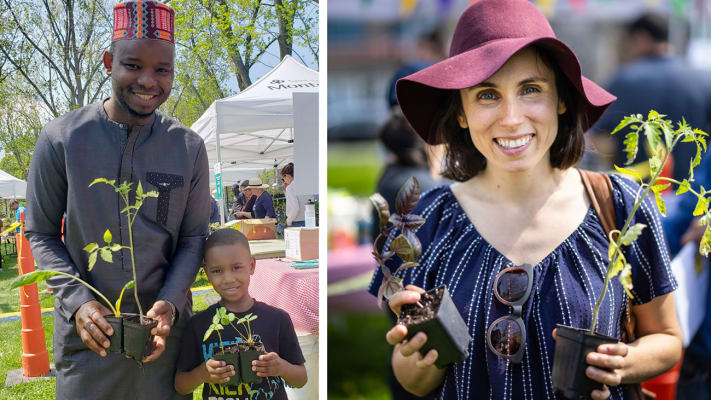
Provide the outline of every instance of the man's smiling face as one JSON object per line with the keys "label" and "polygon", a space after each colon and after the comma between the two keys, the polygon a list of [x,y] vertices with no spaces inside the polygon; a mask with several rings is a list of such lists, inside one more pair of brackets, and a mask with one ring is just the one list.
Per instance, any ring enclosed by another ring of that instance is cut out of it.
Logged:
{"label": "man's smiling face", "polygon": [[104,53],[104,66],[112,78],[113,99],[119,107],[112,107],[114,114],[110,116],[117,122],[133,125],[142,125],[146,123],[156,109],[167,100],[170,94],[174,77],[174,46],[166,41],[160,40],[136,39],[138,40],[121,40],[114,43],[112,51]]}

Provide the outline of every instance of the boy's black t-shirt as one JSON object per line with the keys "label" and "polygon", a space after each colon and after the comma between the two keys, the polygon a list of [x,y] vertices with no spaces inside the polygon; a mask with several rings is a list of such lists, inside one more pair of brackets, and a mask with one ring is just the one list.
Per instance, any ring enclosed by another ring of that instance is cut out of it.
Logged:
{"label": "boy's black t-shirt", "polygon": [[[252,313],[259,317],[250,323],[252,333],[260,336],[267,352],[275,352],[283,359],[294,365],[301,365],[305,362],[289,315],[284,311],[261,302],[255,301],[254,305],[247,311],[243,313],[234,313],[238,319],[247,314]],[[212,357],[213,352],[220,350],[218,335],[213,332],[206,342],[202,341],[205,333],[211,324],[216,311],[222,305],[218,303],[192,317],[185,329],[177,364],[177,371],[190,371]],[[230,385],[204,383],[202,400],[220,399],[225,400],[287,400],[283,379],[279,377],[264,377],[261,383],[249,384],[243,382],[236,386]],[[234,344],[242,340],[233,327],[229,325],[220,331],[222,338],[222,345],[226,347]],[[240,331],[245,334],[244,329],[240,326]]]}

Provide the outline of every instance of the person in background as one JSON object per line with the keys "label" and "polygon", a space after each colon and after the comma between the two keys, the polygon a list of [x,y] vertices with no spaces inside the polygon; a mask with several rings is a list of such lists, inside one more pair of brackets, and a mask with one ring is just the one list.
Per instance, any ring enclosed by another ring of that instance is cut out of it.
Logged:
{"label": "person in background", "polygon": [[241,211],[237,213],[237,217],[252,218],[256,218],[258,219],[267,217],[272,218],[276,218],[276,217],[271,194],[265,190],[270,185],[262,183],[261,179],[257,178],[248,179],[247,187],[255,198],[254,206],[251,212]]}
{"label": "person in background", "polygon": [[253,194],[252,190],[249,186],[249,180],[244,180],[240,185],[240,190],[246,200],[244,204],[241,209],[233,210],[233,215],[235,219],[247,219],[252,218],[252,211],[257,197]]}
{"label": "person in background", "polygon": [[295,191],[294,180],[294,163],[289,163],[281,169],[281,176],[284,183],[284,190],[286,201],[286,226],[301,227],[305,226],[304,206],[305,204],[303,197],[297,195]]}
{"label": "person in background", "polygon": [[232,216],[237,211],[241,211],[246,203],[247,199],[240,188],[240,183],[234,183],[231,187],[232,193],[233,191],[234,198],[231,210]]}
{"label": "person in background", "polygon": [[219,205],[216,199],[212,196],[210,197],[211,205],[210,203],[211,209],[210,219],[209,222],[210,224],[214,223],[218,223],[220,222],[220,218]]}
{"label": "person in background", "polygon": [[[21,220],[21,213],[26,211],[26,208],[22,205],[20,204],[18,200],[14,199],[10,201],[9,205],[10,209],[14,211],[15,213],[15,221],[18,222]],[[20,233],[21,231],[20,227],[18,227],[15,231],[16,233]]]}
{"label": "person in background", "polygon": [[[707,73],[694,69],[679,57],[672,56],[669,41],[669,17],[652,12],[647,12],[628,25],[624,45],[624,53],[627,57],[627,61],[614,76],[607,90],[619,98],[607,110],[593,128],[593,140],[601,155],[612,156],[612,162],[621,167],[626,161],[624,146],[625,135],[620,134],[608,135],[626,115],[641,114],[645,116],[651,110],[655,110],[673,121],[682,121],[683,117],[689,125],[695,127],[706,127],[711,118],[711,105],[709,101],[711,76]],[[680,180],[688,175],[689,161],[697,151],[694,143],[682,143],[677,144],[673,152],[673,177]],[[644,161],[649,157],[644,146],[640,146],[636,162]]]}

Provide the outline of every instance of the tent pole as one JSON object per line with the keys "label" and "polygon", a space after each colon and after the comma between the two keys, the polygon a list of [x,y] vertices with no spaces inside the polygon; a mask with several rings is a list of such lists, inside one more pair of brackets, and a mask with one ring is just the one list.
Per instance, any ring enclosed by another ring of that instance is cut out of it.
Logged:
{"label": "tent pole", "polygon": [[[223,195],[219,202],[220,220],[221,226],[225,226],[225,207],[224,200],[225,196]],[[220,166],[222,165],[221,153],[220,148],[220,135],[218,130],[216,129],[215,133],[216,137],[216,144],[217,160]],[[217,110],[217,103],[216,105],[216,112]]]}

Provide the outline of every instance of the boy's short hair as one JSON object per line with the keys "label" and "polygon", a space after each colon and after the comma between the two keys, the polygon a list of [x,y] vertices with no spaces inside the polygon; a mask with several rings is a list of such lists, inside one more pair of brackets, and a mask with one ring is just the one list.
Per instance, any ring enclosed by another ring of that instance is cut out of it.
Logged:
{"label": "boy's short hair", "polygon": [[204,254],[206,254],[208,250],[214,247],[228,245],[232,245],[236,244],[244,247],[249,251],[251,257],[251,252],[248,241],[245,235],[236,229],[228,228],[219,229],[209,235],[205,241],[204,250]]}

